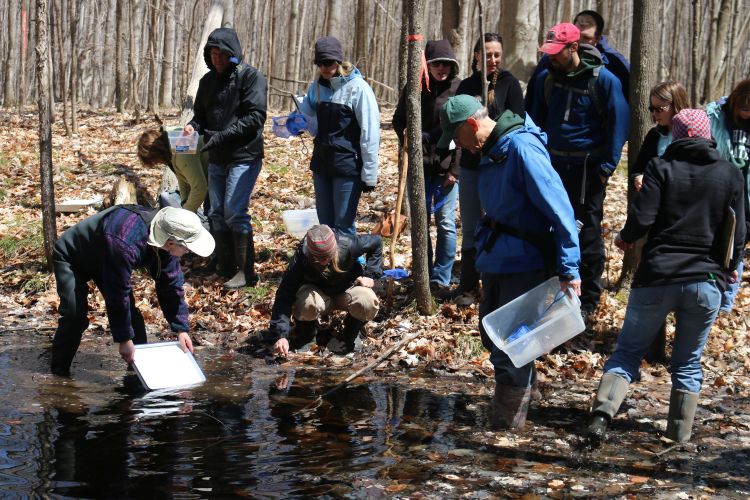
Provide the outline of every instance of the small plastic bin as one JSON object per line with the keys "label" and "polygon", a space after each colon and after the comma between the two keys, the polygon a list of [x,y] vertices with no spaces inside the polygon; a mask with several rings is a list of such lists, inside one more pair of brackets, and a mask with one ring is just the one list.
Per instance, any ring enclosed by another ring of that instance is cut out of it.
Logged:
{"label": "small plastic bin", "polygon": [[182,135],[182,129],[178,129],[176,130],[168,131],[168,135],[171,149],[174,154],[196,154],[198,141],[199,136],[197,132],[194,132],[190,135]]}
{"label": "small plastic bin", "polygon": [[573,293],[561,293],[558,277],[553,277],[484,317],[482,323],[487,334],[495,345],[509,356],[514,366],[521,367],[558,346],[583,331],[585,327],[580,311],[580,301]]}
{"label": "small plastic bin", "polygon": [[285,227],[288,233],[297,238],[302,238],[306,233],[309,228],[319,223],[316,208],[311,209],[295,210],[288,210],[283,212],[282,216]]}

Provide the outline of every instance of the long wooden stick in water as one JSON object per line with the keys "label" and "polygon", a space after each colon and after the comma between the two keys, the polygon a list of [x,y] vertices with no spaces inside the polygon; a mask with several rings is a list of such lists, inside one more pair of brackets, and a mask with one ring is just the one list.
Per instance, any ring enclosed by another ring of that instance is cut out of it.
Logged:
{"label": "long wooden stick in water", "polygon": [[300,412],[322,401],[322,399],[328,396],[349,384],[353,380],[373,369],[389,358],[392,354],[411,341],[421,335],[422,331],[417,331],[417,332],[401,340],[396,344],[390,348],[375,360],[363,368],[352,374],[343,381],[331,389],[327,391],[301,409]]}

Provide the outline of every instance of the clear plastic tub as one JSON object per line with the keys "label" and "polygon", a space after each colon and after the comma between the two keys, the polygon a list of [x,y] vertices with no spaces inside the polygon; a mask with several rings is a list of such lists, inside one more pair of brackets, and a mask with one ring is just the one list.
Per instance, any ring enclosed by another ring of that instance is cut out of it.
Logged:
{"label": "clear plastic tub", "polygon": [[168,131],[168,135],[171,149],[174,154],[195,154],[197,151],[198,140],[199,136],[196,131],[189,135],[182,135],[182,129],[177,129],[175,130]]}
{"label": "clear plastic tub", "polygon": [[484,317],[482,323],[486,332],[495,345],[509,356],[514,366],[521,367],[565,342],[583,331],[585,327],[580,311],[580,301],[574,294],[560,292],[559,278],[553,277]]}
{"label": "clear plastic tub", "polygon": [[297,238],[301,238],[304,237],[308,229],[319,223],[316,208],[311,209],[295,210],[288,210],[283,212],[282,216],[285,227],[288,233]]}

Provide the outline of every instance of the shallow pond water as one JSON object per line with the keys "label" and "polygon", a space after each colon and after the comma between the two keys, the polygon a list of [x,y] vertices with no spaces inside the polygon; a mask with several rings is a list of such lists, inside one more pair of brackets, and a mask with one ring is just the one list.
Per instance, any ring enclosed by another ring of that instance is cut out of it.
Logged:
{"label": "shallow pond water", "polygon": [[529,493],[552,497],[635,494],[670,495],[683,491],[741,497],[748,491],[747,448],[723,449],[721,445],[677,449],[663,455],[653,425],[646,423],[615,423],[615,434],[625,426],[630,442],[616,438],[593,452],[582,447],[578,433],[585,414],[587,390],[570,393],[549,388],[547,400],[532,410],[527,431],[519,434],[489,431],[487,421],[489,381],[455,377],[402,374],[364,378],[304,411],[305,407],[351,372],[289,363],[278,365],[237,353],[203,349],[196,356],[208,379],[199,387],[172,393],[145,392],[134,373],[125,371],[113,348],[100,338],[101,347],[81,348],[69,379],[48,375],[48,337],[37,334],[0,335],[0,491],[11,496],[29,496],[135,498],[154,497],[204,498],[234,496],[269,497],[327,496],[360,498],[386,496],[472,497],[519,496]]}

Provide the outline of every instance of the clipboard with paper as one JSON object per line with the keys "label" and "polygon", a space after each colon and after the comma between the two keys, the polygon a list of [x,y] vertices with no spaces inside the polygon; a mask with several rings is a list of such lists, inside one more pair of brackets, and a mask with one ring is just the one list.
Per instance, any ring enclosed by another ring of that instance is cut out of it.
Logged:
{"label": "clipboard with paper", "polygon": [[724,268],[731,271],[729,268],[731,262],[734,257],[735,236],[736,224],[736,215],[734,209],[727,207],[724,221],[722,229],[722,241],[723,259],[722,263]]}

